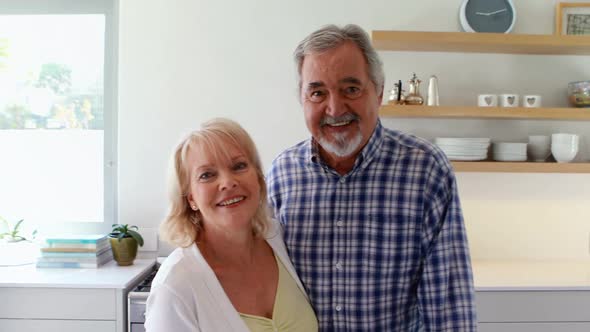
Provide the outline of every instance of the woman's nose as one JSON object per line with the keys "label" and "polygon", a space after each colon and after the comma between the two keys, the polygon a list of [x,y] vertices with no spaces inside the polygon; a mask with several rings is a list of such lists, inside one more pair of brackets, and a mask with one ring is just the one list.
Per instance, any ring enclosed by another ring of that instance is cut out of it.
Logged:
{"label": "woman's nose", "polygon": [[230,189],[237,186],[237,182],[236,177],[230,174],[226,174],[221,177],[220,185],[220,189],[223,190]]}

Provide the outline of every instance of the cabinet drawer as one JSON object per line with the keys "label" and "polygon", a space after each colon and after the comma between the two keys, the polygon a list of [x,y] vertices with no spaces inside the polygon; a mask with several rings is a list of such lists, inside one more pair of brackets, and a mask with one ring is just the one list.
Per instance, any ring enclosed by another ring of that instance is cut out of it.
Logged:
{"label": "cabinet drawer", "polygon": [[5,332],[76,332],[84,331],[85,332],[116,332],[116,325],[114,321],[82,321],[60,320],[32,320],[10,319],[0,319],[0,331]]}
{"label": "cabinet drawer", "polygon": [[479,322],[590,322],[590,291],[488,291],[486,292],[477,292],[476,297],[478,317]]}
{"label": "cabinet drawer", "polygon": [[563,332],[586,332],[590,331],[590,322],[585,323],[583,322],[578,322],[574,323],[480,323],[478,327],[478,332],[554,332],[558,331]]}
{"label": "cabinet drawer", "polygon": [[0,288],[0,318],[14,318],[25,319],[29,318],[42,319],[77,319],[100,320],[116,320],[116,291],[113,289],[84,289],[62,288]]}

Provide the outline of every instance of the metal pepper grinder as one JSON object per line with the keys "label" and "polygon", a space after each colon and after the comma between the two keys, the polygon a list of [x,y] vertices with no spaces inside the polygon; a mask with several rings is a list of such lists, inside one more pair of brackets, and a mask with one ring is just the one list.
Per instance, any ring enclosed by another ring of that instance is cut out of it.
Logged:
{"label": "metal pepper grinder", "polygon": [[405,99],[404,90],[402,90],[402,82],[400,79],[399,82],[394,84],[394,88],[390,91],[389,99],[388,100],[388,104],[393,105],[400,105],[404,104]]}
{"label": "metal pepper grinder", "polygon": [[419,86],[421,82],[418,78],[414,72],[412,78],[408,81],[409,85],[409,93],[406,95],[405,102],[406,105],[421,105],[424,103],[424,99],[421,95],[420,93]]}

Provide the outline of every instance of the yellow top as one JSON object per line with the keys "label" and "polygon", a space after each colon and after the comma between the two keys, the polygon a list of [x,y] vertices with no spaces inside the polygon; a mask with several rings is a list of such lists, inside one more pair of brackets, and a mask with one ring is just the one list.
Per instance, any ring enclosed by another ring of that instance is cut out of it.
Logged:
{"label": "yellow top", "polygon": [[318,331],[318,325],[316,316],[312,308],[295,281],[287,271],[281,262],[276,257],[279,273],[279,277],[273,310],[272,319],[264,317],[240,313],[240,315],[248,327],[253,332],[296,332],[303,331],[308,332]]}

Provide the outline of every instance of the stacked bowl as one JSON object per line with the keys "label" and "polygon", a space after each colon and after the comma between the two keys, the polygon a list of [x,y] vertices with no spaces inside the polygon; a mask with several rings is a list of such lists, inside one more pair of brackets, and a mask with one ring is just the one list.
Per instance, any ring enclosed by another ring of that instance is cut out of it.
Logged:
{"label": "stacked bowl", "polygon": [[493,159],[497,161],[527,161],[527,143],[514,143],[500,142],[493,144]]}
{"label": "stacked bowl", "polygon": [[551,135],[551,152],[556,161],[560,163],[564,163],[571,162],[576,156],[578,152],[579,148],[579,136],[574,134],[560,133]]}
{"label": "stacked bowl", "polygon": [[528,142],[528,151],[530,159],[536,162],[543,162],[548,158],[551,153],[551,137],[544,135],[530,135]]}

